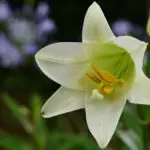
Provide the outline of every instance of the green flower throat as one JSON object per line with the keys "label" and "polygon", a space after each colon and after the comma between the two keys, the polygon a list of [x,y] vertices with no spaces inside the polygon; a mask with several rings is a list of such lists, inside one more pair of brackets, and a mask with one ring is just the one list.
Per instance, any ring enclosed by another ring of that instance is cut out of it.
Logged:
{"label": "green flower throat", "polygon": [[129,89],[129,86],[132,85],[132,82],[135,76],[135,66],[133,61],[130,55],[127,51],[120,47],[114,44],[106,44],[102,45],[97,45],[93,47],[93,52],[90,65],[87,70],[86,75],[86,77],[84,76],[86,78],[85,83],[87,86],[89,91],[92,91],[90,92],[95,98],[95,93],[98,97],[99,94],[102,100],[104,96],[115,95],[119,92],[120,94],[125,90]]}

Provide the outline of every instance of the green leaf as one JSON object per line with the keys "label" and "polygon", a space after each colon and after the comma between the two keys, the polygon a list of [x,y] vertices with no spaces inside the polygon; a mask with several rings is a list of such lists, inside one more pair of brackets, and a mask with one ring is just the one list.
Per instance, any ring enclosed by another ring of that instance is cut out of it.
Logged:
{"label": "green leaf", "polygon": [[140,136],[142,136],[143,132],[142,134],[142,128],[140,123],[141,123],[137,113],[136,107],[135,105],[127,104],[125,107],[124,111],[121,118],[126,127],[126,128],[131,129],[135,132]]}
{"label": "green leaf", "polygon": [[79,134],[79,135],[68,134],[64,133],[59,133],[55,132],[51,134],[51,145],[52,145],[51,149],[60,150],[74,150],[78,149],[87,150],[100,150],[100,149],[97,144],[93,139],[93,141],[88,137],[84,135]]}
{"label": "green leaf", "polygon": [[41,149],[45,150],[46,148],[48,133],[49,132],[45,123],[41,116],[41,109],[42,105],[41,102],[41,98],[37,95],[36,94],[32,96],[30,101],[31,101],[32,112],[33,126],[33,137],[36,142],[36,143],[40,150],[43,150]]}
{"label": "green leaf", "polygon": [[31,133],[32,131],[32,126],[28,119],[26,115],[26,112],[29,112],[28,108],[24,107],[22,107],[18,104],[16,103],[14,99],[9,96],[8,94],[4,94],[3,97],[3,99],[7,106],[10,110],[15,118],[19,121],[24,128],[26,132]]}
{"label": "green leaf", "polygon": [[140,109],[142,116],[141,115],[143,122],[144,120],[143,124],[145,122],[146,123],[150,123],[150,106],[146,105],[142,105],[141,104]]}
{"label": "green leaf", "polygon": [[143,144],[141,139],[139,135],[137,135],[137,133],[130,129],[131,130],[122,131],[124,130],[117,130],[117,134],[120,139],[124,142],[129,149],[130,150],[143,150]]}
{"label": "green leaf", "polygon": [[0,146],[6,149],[11,150],[31,150],[33,149],[31,145],[25,140],[20,137],[19,137],[12,135],[9,134],[2,131],[0,131]]}

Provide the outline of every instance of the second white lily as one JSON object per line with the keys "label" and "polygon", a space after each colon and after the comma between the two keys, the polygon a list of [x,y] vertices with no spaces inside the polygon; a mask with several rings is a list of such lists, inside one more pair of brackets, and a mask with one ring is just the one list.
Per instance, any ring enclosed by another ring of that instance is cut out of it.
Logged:
{"label": "second white lily", "polygon": [[82,43],[68,42],[52,44],[40,50],[35,56],[37,63],[41,69],[49,78],[62,85],[49,99],[44,105],[42,109],[42,113],[45,118],[51,117],[83,108],[85,107],[87,123],[90,131],[101,148],[105,148],[108,144],[116,128],[119,119],[128,98],[131,103],[144,104],[150,104],[150,96],[149,92],[150,88],[150,81],[144,74],[142,70],[143,59],[147,44],[132,37],[127,36],[115,37],[111,30],[101,9],[95,1],[89,8],[86,14],[83,27],[82,39]]}

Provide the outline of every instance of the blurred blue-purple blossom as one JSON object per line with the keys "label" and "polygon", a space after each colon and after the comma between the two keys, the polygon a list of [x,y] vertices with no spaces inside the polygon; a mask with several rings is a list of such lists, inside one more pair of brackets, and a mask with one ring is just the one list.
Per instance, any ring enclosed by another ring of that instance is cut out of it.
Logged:
{"label": "blurred blue-purple blossom", "polygon": [[23,58],[35,54],[39,46],[46,41],[52,40],[47,38],[50,34],[52,34],[56,31],[56,27],[55,22],[51,19],[49,18],[49,14],[50,10],[49,5],[45,2],[39,2],[36,8],[33,8],[31,5],[27,4],[23,4],[23,6],[18,9],[18,8],[11,10],[10,6],[8,5],[7,1],[0,1],[0,22],[5,22],[5,30],[8,34],[7,37],[4,33],[0,33],[0,45],[1,43],[0,52],[0,66],[3,67],[16,67],[24,63],[26,59]]}
{"label": "blurred blue-purple blossom", "polygon": [[10,67],[16,67],[21,65],[23,61],[23,59],[21,53],[17,48],[16,46],[11,43],[3,33],[0,33],[0,46],[1,44],[0,49],[0,65],[5,68]]}
{"label": "blurred blue-purple blossom", "polygon": [[147,35],[145,30],[143,30],[145,29],[137,25],[132,23],[129,21],[125,19],[121,19],[116,21],[112,24],[112,29],[113,31],[116,36],[127,35],[133,36],[141,40],[146,41],[147,41]]}
{"label": "blurred blue-purple blossom", "polygon": [[144,55],[143,64],[143,66],[147,64],[148,60],[148,52],[146,51]]}
{"label": "blurred blue-purple blossom", "polygon": [[11,17],[11,10],[7,2],[3,1],[0,1],[0,21],[5,21]]}
{"label": "blurred blue-purple blossom", "polygon": [[56,28],[55,24],[53,20],[46,18],[48,19],[43,20],[40,24],[38,24],[37,30],[40,36],[41,35],[46,33],[50,34],[48,33],[53,33],[56,29]]}
{"label": "blurred blue-purple blossom", "polygon": [[25,44],[23,47],[23,53],[26,55],[33,55],[37,52],[38,48],[39,47],[35,44],[31,43],[29,44]]}
{"label": "blurred blue-purple blossom", "polygon": [[127,20],[123,19],[115,21],[112,25],[112,29],[114,33],[118,36],[122,35],[126,35],[132,32],[133,28],[133,24]]}
{"label": "blurred blue-purple blossom", "polygon": [[46,40],[46,36],[50,34],[54,34],[52,33],[56,32],[56,26],[53,20],[46,18],[48,19],[45,19],[40,23],[37,25],[37,39],[38,41],[42,41],[42,42]]}
{"label": "blurred blue-purple blossom", "polygon": [[45,2],[40,2],[37,7],[36,10],[36,15],[38,19],[40,19],[47,18],[49,13],[49,7],[47,3]]}
{"label": "blurred blue-purple blossom", "polygon": [[27,43],[34,42],[36,39],[36,33],[35,24],[32,22],[26,19],[20,18],[14,18],[10,20],[8,26],[10,34],[11,37],[12,35],[13,40],[17,41],[15,42],[23,43]]}

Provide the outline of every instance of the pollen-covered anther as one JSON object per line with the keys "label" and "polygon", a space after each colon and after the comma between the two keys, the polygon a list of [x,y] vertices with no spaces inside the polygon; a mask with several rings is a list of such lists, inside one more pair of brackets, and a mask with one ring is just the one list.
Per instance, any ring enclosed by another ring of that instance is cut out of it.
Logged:
{"label": "pollen-covered anther", "polygon": [[120,79],[118,81],[117,79],[117,84],[121,87],[123,87],[124,83],[124,80]]}
{"label": "pollen-covered anther", "polygon": [[113,83],[118,85],[122,87],[124,84],[124,80],[120,79],[118,79],[114,76],[110,74],[110,73],[103,70],[98,67],[94,64],[92,64],[92,67],[93,69],[101,79],[110,83]]}
{"label": "pollen-covered anther", "polygon": [[104,85],[102,90],[103,90],[104,93],[108,94],[112,93],[113,89],[113,87],[106,85]]}
{"label": "pollen-covered anther", "polygon": [[107,85],[103,83],[99,84],[98,88],[99,92],[104,94],[108,94],[112,93],[112,92],[114,88],[115,87],[113,87],[109,85]]}
{"label": "pollen-covered anther", "polygon": [[86,75],[95,82],[99,84],[101,81],[96,75],[91,72],[87,72]]}

